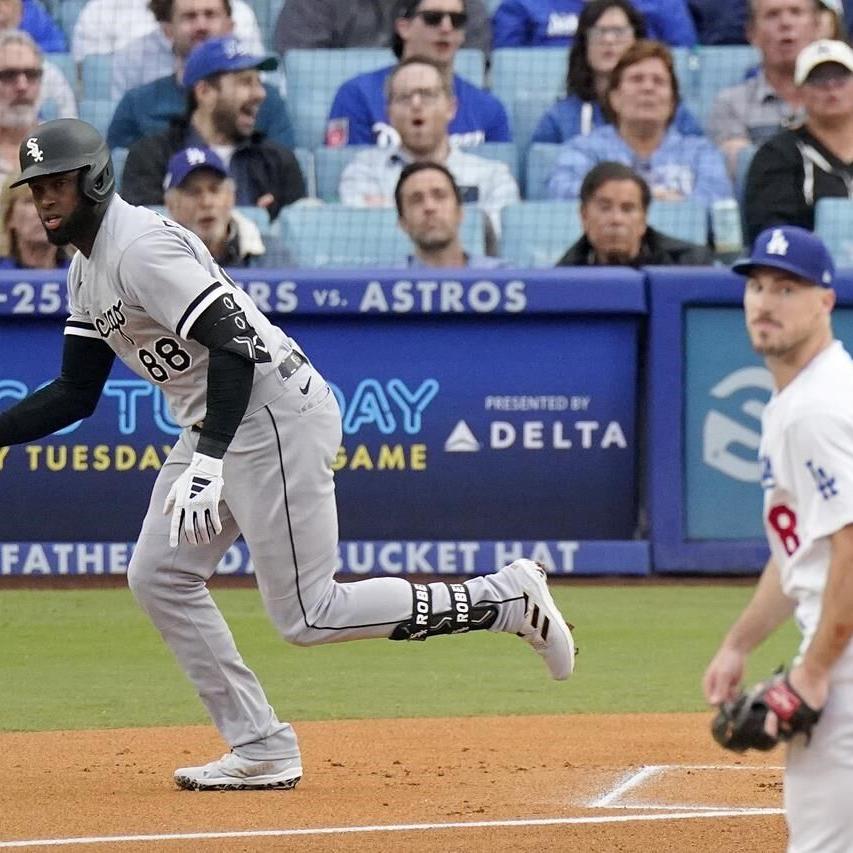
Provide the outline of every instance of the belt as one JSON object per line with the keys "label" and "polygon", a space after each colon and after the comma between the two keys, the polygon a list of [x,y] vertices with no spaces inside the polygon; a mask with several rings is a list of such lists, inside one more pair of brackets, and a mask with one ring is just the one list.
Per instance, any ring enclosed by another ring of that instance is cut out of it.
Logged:
{"label": "belt", "polygon": [[[282,360],[277,369],[284,380],[289,379],[303,364],[307,363],[307,359],[300,351],[293,350]],[[191,430],[194,432],[201,432],[205,422],[202,420],[192,425]]]}
{"label": "belt", "polygon": [[289,379],[301,366],[307,362],[307,358],[300,352],[294,349],[284,358],[278,367],[278,370],[283,379]]}

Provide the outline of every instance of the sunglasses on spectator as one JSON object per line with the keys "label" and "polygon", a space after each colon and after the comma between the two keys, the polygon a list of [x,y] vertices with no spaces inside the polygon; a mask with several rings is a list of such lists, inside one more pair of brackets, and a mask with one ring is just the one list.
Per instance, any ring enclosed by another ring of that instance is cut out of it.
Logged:
{"label": "sunglasses on spectator", "polygon": [[5,68],[0,70],[0,83],[8,84],[15,83],[21,75],[25,76],[27,83],[34,83],[42,79],[43,71],[41,68]]}
{"label": "sunglasses on spectator", "polygon": [[452,28],[458,30],[462,29],[466,26],[467,20],[467,13],[463,12],[454,12],[439,10],[422,10],[415,13],[413,17],[420,17],[424,24],[431,27],[436,27],[440,26],[445,16],[449,18]]}
{"label": "sunglasses on spectator", "polygon": [[630,26],[591,26],[588,31],[588,36],[590,40],[602,40],[607,37],[617,40],[624,40],[634,36],[634,29]]}

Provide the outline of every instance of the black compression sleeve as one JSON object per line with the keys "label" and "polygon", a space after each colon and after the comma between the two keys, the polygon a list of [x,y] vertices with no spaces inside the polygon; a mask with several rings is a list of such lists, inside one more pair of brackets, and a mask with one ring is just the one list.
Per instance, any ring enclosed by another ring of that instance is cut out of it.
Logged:
{"label": "black compression sleeve", "polygon": [[56,380],[0,414],[0,446],[17,444],[46,436],[92,414],[96,406],[114,361],[114,353],[103,341],[74,335],[65,335],[61,374]]}
{"label": "black compression sleeve", "polygon": [[207,380],[207,408],[196,451],[217,458],[222,458],[227,450],[246,411],[253,386],[254,365],[239,355],[223,349],[210,350]]}

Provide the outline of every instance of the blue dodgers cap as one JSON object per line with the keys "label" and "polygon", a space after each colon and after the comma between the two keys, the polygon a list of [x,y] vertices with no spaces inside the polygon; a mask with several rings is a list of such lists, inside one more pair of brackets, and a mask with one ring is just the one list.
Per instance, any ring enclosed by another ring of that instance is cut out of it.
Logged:
{"label": "blue dodgers cap", "polygon": [[180,186],[191,173],[200,168],[207,168],[219,173],[224,177],[228,177],[228,172],[221,158],[211,149],[204,147],[189,147],[178,152],[172,156],[168,164],[167,172],[164,181],[164,191]]}
{"label": "blue dodgers cap", "polygon": [[795,226],[779,226],[765,229],[756,238],[750,257],[736,261],[732,266],[732,272],[748,276],[755,267],[771,267],[792,273],[820,286],[832,287],[835,269],[833,260],[826,246],[821,239],[808,230]]}
{"label": "blue dodgers cap", "polygon": [[215,74],[252,69],[271,71],[278,67],[278,60],[275,56],[253,54],[241,44],[239,40],[232,36],[210,38],[195,47],[187,59],[184,70],[183,81],[184,86],[189,88],[199,81]]}

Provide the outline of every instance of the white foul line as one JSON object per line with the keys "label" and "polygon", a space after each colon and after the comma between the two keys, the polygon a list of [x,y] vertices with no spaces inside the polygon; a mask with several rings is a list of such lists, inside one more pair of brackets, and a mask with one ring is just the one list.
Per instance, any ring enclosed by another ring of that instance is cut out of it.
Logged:
{"label": "white foul line", "polygon": [[665,769],[665,765],[651,765],[643,767],[639,770],[624,776],[621,782],[607,793],[591,804],[592,808],[603,808],[608,806],[629,791],[651,777],[656,775]]}
{"label": "white foul line", "polygon": [[46,847],[88,844],[102,844],[201,840],[334,835],[378,832],[389,833],[452,829],[469,829],[540,826],[582,825],[694,819],[712,819],[728,817],[761,816],[775,816],[785,813],[780,808],[756,808],[723,811],[640,815],[617,815],[559,818],[502,820],[469,822],[405,824],[270,830],[119,836],[81,837],[29,840],[0,841],[0,849],[31,847]]}
{"label": "white foul line", "polygon": [[633,809],[688,810],[696,811],[701,810],[728,814],[738,811],[745,814],[755,813],[755,809],[749,808],[734,809],[726,806],[676,805],[640,803],[621,803],[617,802],[624,794],[651,778],[665,772],[673,770],[721,770],[784,771],[784,767],[776,766],[678,764],[644,765],[638,770],[624,775],[619,783],[589,805],[590,808]]}

